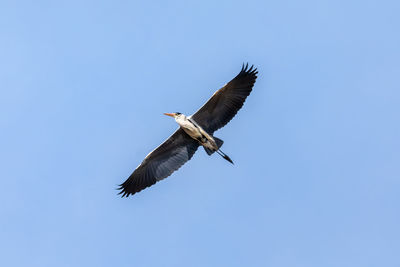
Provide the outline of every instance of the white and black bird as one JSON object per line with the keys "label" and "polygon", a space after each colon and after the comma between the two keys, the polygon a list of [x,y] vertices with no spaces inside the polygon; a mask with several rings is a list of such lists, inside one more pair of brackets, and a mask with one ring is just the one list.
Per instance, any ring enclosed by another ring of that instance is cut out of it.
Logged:
{"label": "white and black bird", "polygon": [[215,92],[212,96],[196,113],[191,116],[186,116],[178,112],[174,113],[163,113],[166,115],[173,117],[180,126],[167,140],[154,150],[147,155],[143,161],[120,187],[122,197],[127,197],[140,191],[171,175],[175,171],[179,169],[182,165],[192,158],[199,146],[203,146],[209,156],[216,152],[229,162],[233,163],[231,159],[224,153],[220,149],[224,141],[212,135],[215,131],[226,125],[236,114],[243,105],[247,97],[251,92],[257,77],[257,69],[252,66],[248,69],[248,64],[242,66],[242,68],[238,75],[223,87]]}

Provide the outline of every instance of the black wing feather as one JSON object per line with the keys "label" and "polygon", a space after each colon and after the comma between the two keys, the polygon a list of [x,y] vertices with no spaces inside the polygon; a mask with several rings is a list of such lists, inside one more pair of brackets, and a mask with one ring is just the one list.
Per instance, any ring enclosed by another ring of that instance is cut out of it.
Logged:
{"label": "black wing feather", "polygon": [[250,93],[256,80],[258,72],[257,69],[252,66],[248,70],[248,64],[244,65],[238,75],[223,87],[215,92],[213,95],[192,117],[198,124],[210,134],[226,125],[237,113],[238,111],[243,105],[247,97]]}
{"label": "black wing feather", "polygon": [[149,154],[124,183],[123,182],[117,190],[121,190],[122,197],[127,197],[132,194],[132,195],[146,188],[167,177],[180,168],[185,163],[192,158],[199,145],[197,141],[188,136],[180,127],[176,132],[163,143]]}

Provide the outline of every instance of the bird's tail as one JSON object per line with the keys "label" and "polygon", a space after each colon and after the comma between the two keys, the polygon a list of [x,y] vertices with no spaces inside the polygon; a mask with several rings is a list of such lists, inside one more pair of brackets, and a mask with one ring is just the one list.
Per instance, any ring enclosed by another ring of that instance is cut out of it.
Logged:
{"label": "bird's tail", "polygon": [[216,137],[213,137],[217,145],[218,149],[223,145],[224,141]]}
{"label": "bird's tail", "polygon": [[219,150],[212,150],[208,148],[204,147],[205,150],[208,155],[212,155],[215,151],[216,152],[220,155],[225,159],[231,163],[233,164],[233,162],[230,158],[229,156],[228,156],[223,152],[219,149],[222,145],[224,142],[224,141],[216,137],[213,137],[217,145],[218,149]]}
{"label": "bird's tail", "polygon": [[[219,150],[220,146],[221,147],[224,142],[224,141],[216,137],[213,137],[213,138],[215,141]],[[208,155],[212,155],[212,154],[217,151],[208,148],[204,146],[204,148],[206,152]]]}

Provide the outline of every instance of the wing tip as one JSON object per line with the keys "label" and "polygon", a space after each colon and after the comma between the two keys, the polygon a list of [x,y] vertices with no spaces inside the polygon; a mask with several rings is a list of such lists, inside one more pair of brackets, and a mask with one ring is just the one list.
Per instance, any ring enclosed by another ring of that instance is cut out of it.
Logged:
{"label": "wing tip", "polygon": [[135,194],[127,191],[127,187],[123,184],[126,184],[124,183],[117,186],[119,187],[115,189],[121,191],[117,194],[122,196],[120,197],[122,198],[126,197],[126,198],[130,196],[131,193],[132,195]]}
{"label": "wing tip", "polygon": [[256,67],[254,67],[253,63],[250,67],[250,68],[248,67],[249,65],[248,61],[245,65],[245,63],[242,64],[242,68],[238,75],[239,76],[245,76],[249,75],[250,76],[255,76],[253,77],[257,78],[258,71]]}
{"label": "wing tip", "polygon": [[145,188],[152,185],[153,184],[146,186],[142,186],[138,183],[136,179],[134,179],[131,177],[129,177],[124,183],[120,184],[116,190],[120,190],[121,191],[117,194],[122,196],[120,197],[122,198],[126,198],[139,192]]}
{"label": "wing tip", "polygon": [[128,178],[124,183],[119,185],[119,187],[115,190],[120,190],[120,192],[116,195],[121,195],[121,198],[126,198],[139,192],[148,187],[152,186],[155,182],[151,184],[143,186],[133,181]]}

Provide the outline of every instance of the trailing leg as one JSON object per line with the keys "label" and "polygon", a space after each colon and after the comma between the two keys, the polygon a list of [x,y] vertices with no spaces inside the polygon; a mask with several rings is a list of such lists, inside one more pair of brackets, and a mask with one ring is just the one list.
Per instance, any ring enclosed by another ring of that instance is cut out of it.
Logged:
{"label": "trailing leg", "polygon": [[223,152],[220,150],[215,151],[225,159],[231,163],[234,164],[232,160],[231,160],[229,156],[228,156]]}

